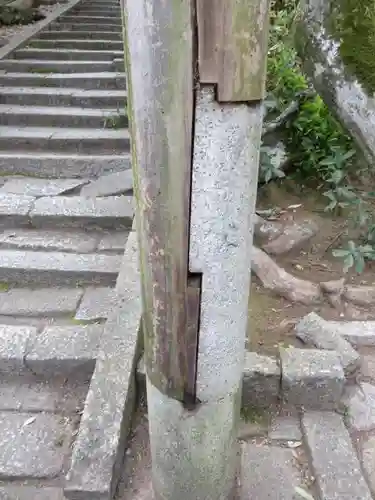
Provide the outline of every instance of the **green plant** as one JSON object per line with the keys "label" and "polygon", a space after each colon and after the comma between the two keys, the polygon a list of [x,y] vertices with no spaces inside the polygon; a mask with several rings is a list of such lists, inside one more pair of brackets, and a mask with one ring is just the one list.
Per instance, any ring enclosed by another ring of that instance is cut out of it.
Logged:
{"label": "green plant", "polygon": [[276,157],[275,159],[275,154],[272,154],[272,149],[266,146],[262,146],[260,152],[260,158],[259,167],[260,171],[259,174],[261,182],[267,183],[274,179],[277,179],[285,177],[285,173],[278,167]]}
{"label": "green plant", "polygon": [[350,240],[347,245],[347,248],[339,249],[334,249],[332,252],[333,256],[343,259],[344,267],[344,272],[348,272],[349,269],[353,267],[357,273],[363,272],[365,265],[365,259],[375,260],[375,251],[372,245],[356,245],[356,243]]}

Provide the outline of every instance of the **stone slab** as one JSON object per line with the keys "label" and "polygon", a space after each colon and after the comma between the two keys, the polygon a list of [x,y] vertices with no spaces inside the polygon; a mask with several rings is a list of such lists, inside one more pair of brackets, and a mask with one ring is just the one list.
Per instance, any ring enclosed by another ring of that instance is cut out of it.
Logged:
{"label": "stone slab", "polygon": [[24,358],[26,353],[29,340],[35,336],[37,332],[37,328],[26,326],[0,325],[0,372],[22,371],[24,367]]}
{"label": "stone slab", "polygon": [[294,459],[292,450],[277,447],[265,446],[261,446],[250,443],[242,443],[241,481],[240,500],[247,500],[251,499],[258,500],[300,500],[300,496],[295,492],[295,487],[301,486],[302,479],[296,463]]}
{"label": "stone slab", "polygon": [[375,436],[370,436],[367,441],[364,442],[362,448],[362,463],[366,477],[368,481],[369,486],[373,494],[375,494]]}
{"label": "stone slab", "polygon": [[24,224],[28,222],[28,215],[34,204],[35,198],[28,196],[21,196],[10,194],[0,194],[0,223],[9,225],[11,227],[17,224]]}
{"label": "stone slab", "polygon": [[113,233],[107,234],[103,236],[98,245],[98,251],[114,251],[123,252],[125,248],[126,242],[128,238],[129,232],[115,232]]}
{"label": "stone slab", "polygon": [[336,351],[340,359],[346,374],[350,374],[356,371],[360,366],[360,356],[353,348],[350,343],[345,340],[332,322],[327,321],[313,312],[305,316],[296,326],[296,336],[305,343],[316,347],[319,349],[332,350]]}
{"label": "stone slab", "polygon": [[76,320],[89,321],[104,319],[108,317],[110,311],[114,305],[115,295],[114,289],[100,287],[98,288],[91,288],[86,290],[83,297],[75,317]]}
{"label": "stone slab", "polygon": [[24,361],[33,373],[46,376],[51,375],[69,374],[77,370],[83,370],[89,374],[93,371],[97,354],[98,347],[103,329],[101,325],[75,325],[71,326],[49,326],[35,336],[34,342],[29,344],[28,350]]}
{"label": "stone slab", "polygon": [[138,250],[136,233],[132,232],[129,236],[116,288],[118,299],[108,318],[102,337],[95,369],[86,400],[85,407],[73,452],[71,468],[68,474],[64,492],[66,497],[71,500],[103,499],[112,498],[122,471],[122,462],[135,404],[135,377],[136,363],[139,356],[139,333],[142,307],[138,263]]}
{"label": "stone slab", "polygon": [[302,435],[301,427],[299,418],[291,416],[277,416],[273,421],[268,435],[271,440],[284,441],[301,441]]}
{"label": "stone slab", "polygon": [[254,352],[246,352],[245,357],[245,363],[243,375],[242,404],[243,408],[250,407],[268,408],[272,404],[277,404],[280,393],[281,375],[281,371],[276,359],[260,355]]}
{"label": "stone slab", "polygon": [[375,347],[375,321],[352,321],[346,322],[334,321],[329,322],[332,327],[334,327],[339,334],[348,341],[355,346],[362,347]]}
{"label": "stone slab", "polygon": [[0,190],[0,193],[7,193],[19,195],[36,197],[51,196],[56,196],[65,193],[85,184],[87,181],[76,179],[43,179],[22,177],[22,178],[11,179],[4,184]]}
{"label": "stone slab", "polygon": [[64,500],[63,491],[61,488],[45,487],[21,486],[8,486],[4,487],[0,487],[0,500]]}
{"label": "stone slab", "polygon": [[133,198],[130,196],[116,196],[104,198],[86,198],[82,196],[73,196],[67,197],[61,196],[59,197],[46,197],[38,199],[35,203],[34,208],[30,214],[32,223],[37,226],[42,226],[52,224],[64,227],[86,227],[90,226],[108,228],[110,229],[131,226],[134,211],[133,206]]}
{"label": "stone slab", "polygon": [[344,499],[357,500],[371,500],[372,497],[362,473],[360,465],[350,437],[341,417],[337,413],[325,412],[308,412],[303,415],[302,420],[303,431],[312,461],[313,474],[316,479],[316,484],[321,500],[340,500]]}
{"label": "stone slab", "polygon": [[103,197],[117,195],[133,190],[133,181],[132,170],[129,169],[99,177],[97,180],[92,181],[81,189],[81,196],[92,197]]}
{"label": "stone slab", "polygon": [[375,429],[375,388],[373,385],[363,382],[359,386],[349,387],[347,389],[343,401],[347,408],[349,425],[355,430],[360,431],[367,431]]}
{"label": "stone slab", "polygon": [[86,232],[74,231],[67,232],[65,231],[41,230],[17,229],[7,230],[0,234],[0,248],[9,249],[44,250],[83,253],[93,252],[97,246],[98,236]]}
{"label": "stone slab", "polygon": [[5,292],[0,292],[0,315],[7,316],[14,316],[45,317],[67,315],[71,315],[75,313],[79,302],[83,294],[83,290],[76,288],[52,288],[29,290],[31,289],[21,289],[15,288]]}
{"label": "stone slab", "polygon": [[29,284],[34,285],[49,286],[53,285],[60,286],[75,284],[79,283],[84,284],[92,284],[113,285],[116,281],[117,276],[121,263],[122,257],[117,255],[89,254],[78,254],[59,252],[43,252],[0,250],[0,282],[4,282],[24,286]]}
{"label": "stone slab", "polygon": [[71,438],[71,430],[69,422],[57,415],[45,414],[0,412],[0,479],[43,478],[55,477],[61,473],[63,467],[65,446]]}
{"label": "stone slab", "polygon": [[333,351],[325,351],[312,349],[308,350],[292,348],[280,349],[280,354],[282,373],[282,393],[284,401],[294,405],[312,409],[335,409],[339,405],[344,388],[345,378],[344,372],[337,354]]}

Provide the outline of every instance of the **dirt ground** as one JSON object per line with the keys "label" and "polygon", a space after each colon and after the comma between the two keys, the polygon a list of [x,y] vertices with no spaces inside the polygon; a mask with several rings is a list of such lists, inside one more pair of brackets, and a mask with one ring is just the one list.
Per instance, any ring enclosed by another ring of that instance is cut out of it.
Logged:
{"label": "dirt ground", "polygon": [[[282,212],[278,220],[293,220],[297,221],[312,220],[319,226],[319,232],[300,249],[291,251],[284,255],[273,258],[277,263],[287,271],[296,277],[315,282],[319,282],[339,279],[344,276],[342,260],[332,257],[332,249],[341,247],[347,241],[351,239],[358,242],[358,233],[348,219],[344,215],[337,216],[323,211],[327,201],[315,191],[304,189],[290,181],[286,181],[282,183],[271,183],[259,190],[257,208],[263,210],[277,207]],[[273,294],[269,291],[263,289],[256,277],[252,276],[249,310],[250,314],[248,333],[248,349],[264,353],[275,354],[278,344],[293,345],[299,345],[293,334],[293,327],[300,318],[313,310],[326,319],[340,319],[339,313],[327,303],[316,306],[308,306],[290,302]],[[366,265],[364,272],[359,275],[351,269],[346,276],[347,284],[366,285],[375,285],[375,262]]]}

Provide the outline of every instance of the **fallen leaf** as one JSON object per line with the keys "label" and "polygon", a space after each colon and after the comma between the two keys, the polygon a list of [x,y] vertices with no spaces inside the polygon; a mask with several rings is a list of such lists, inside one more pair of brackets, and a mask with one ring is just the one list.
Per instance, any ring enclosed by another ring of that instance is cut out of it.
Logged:
{"label": "fallen leaf", "polygon": [[31,417],[24,422],[23,427],[24,427],[33,423],[33,421],[34,423],[36,419],[35,415],[34,417]]}
{"label": "fallen leaf", "polygon": [[301,204],[294,204],[290,205],[286,208],[291,209],[296,209],[301,207],[303,205]]}
{"label": "fallen leaf", "polygon": [[305,490],[299,487],[295,487],[295,491],[303,498],[306,500],[314,500],[313,496]]}
{"label": "fallen leaf", "polygon": [[302,442],[298,441],[294,442],[295,441],[288,441],[287,445],[288,445],[289,448],[297,448],[301,446],[302,446]]}

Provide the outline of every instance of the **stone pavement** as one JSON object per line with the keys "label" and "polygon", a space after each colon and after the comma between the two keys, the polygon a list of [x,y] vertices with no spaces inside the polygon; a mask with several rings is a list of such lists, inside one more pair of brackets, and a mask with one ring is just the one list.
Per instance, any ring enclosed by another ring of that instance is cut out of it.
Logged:
{"label": "stone pavement", "polygon": [[82,0],[22,46],[0,60],[0,427],[0,500],[62,500],[66,475],[71,465],[72,445],[78,433],[82,413],[106,319],[114,303],[114,288],[133,218],[132,179],[130,167],[120,4],[117,0]]}

